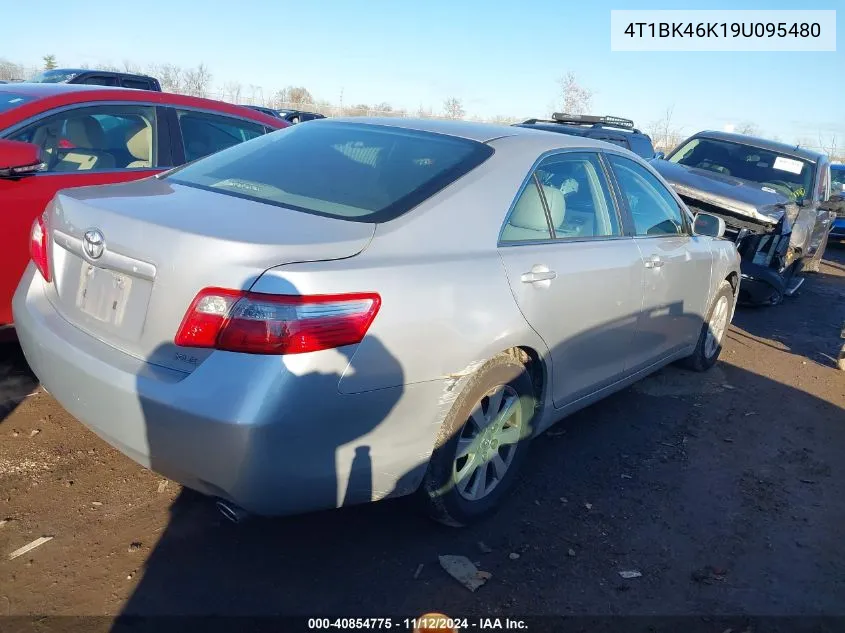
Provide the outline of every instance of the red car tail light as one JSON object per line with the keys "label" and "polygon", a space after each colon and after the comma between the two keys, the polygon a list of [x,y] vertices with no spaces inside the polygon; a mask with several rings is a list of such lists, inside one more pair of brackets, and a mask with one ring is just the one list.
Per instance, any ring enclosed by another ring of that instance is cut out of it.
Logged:
{"label": "red car tail light", "polygon": [[47,282],[51,282],[51,274],[49,266],[47,247],[48,235],[43,213],[35,219],[32,225],[30,237],[29,251],[32,260],[43,277]]}
{"label": "red car tail light", "polygon": [[358,343],[362,340],[380,308],[380,295],[373,293],[361,293],[303,296],[266,294],[207,287],[198,293],[183,319],[174,341],[177,346],[198,347],[257,354],[293,354],[310,352]]}

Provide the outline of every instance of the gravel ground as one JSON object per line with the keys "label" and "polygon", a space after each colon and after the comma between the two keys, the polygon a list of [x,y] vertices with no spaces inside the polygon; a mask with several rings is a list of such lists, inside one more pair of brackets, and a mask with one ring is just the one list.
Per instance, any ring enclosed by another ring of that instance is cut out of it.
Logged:
{"label": "gravel ground", "polygon": [[[14,346],[0,352],[0,488],[0,614],[261,614],[416,615],[429,611],[510,616],[533,614],[750,615],[845,614],[845,494],[845,374],[835,368],[845,314],[845,249],[832,249],[820,275],[810,276],[800,295],[775,308],[738,311],[720,363],[709,374],[693,374],[672,367],[564,421],[536,441],[516,491],[496,517],[468,530],[447,529],[416,516],[404,500],[277,520],[257,520],[237,527],[222,520],[208,500],[165,481],[120,455],[71,418],[31,377]],[[466,555],[493,577],[473,594],[444,573],[437,561],[440,554]],[[45,534],[53,540],[11,561],[6,554]],[[624,580],[619,571],[639,571],[643,576]]]}

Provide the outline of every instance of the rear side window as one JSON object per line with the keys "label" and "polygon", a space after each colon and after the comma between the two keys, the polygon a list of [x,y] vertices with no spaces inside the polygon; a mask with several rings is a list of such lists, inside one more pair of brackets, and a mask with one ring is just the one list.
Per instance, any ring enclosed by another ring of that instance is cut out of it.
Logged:
{"label": "rear side window", "polygon": [[123,87],[134,89],[148,90],[152,90],[152,85],[149,80],[129,78],[123,78],[122,83]]}
{"label": "rear side window", "polygon": [[396,218],[444,188],[486,160],[494,151],[485,144],[461,138],[388,126],[321,121],[312,124],[293,126],[206,158],[176,171],[169,179],[179,183],[326,216],[362,222],[381,222]]}
{"label": "rear side window", "polygon": [[596,133],[588,135],[592,138],[610,143],[616,145],[625,149],[631,149],[627,138],[623,138],[615,135],[611,135],[603,133]]}
{"label": "rear side window", "polygon": [[117,86],[118,84],[116,76],[95,75],[84,77],[81,81],[76,82],[79,83],[88,85],[111,86]]}
{"label": "rear side window", "polygon": [[186,162],[190,162],[209,155],[264,135],[265,129],[263,125],[257,123],[229,117],[190,111],[177,111],[183,139],[183,144]]}

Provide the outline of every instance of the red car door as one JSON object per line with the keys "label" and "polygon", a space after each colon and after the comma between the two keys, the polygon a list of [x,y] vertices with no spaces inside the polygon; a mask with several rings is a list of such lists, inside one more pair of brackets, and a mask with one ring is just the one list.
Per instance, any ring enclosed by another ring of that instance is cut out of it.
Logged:
{"label": "red car door", "polygon": [[42,212],[58,190],[73,187],[114,183],[139,179],[159,173],[162,169],[146,169],[100,172],[45,173],[14,180],[0,180],[0,214],[3,228],[0,233],[0,326],[12,323],[11,299],[29,260],[29,235],[34,219]]}

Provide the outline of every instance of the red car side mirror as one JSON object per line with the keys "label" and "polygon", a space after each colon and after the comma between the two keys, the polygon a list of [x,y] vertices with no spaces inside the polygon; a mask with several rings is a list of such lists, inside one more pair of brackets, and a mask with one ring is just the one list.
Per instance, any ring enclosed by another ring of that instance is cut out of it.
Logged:
{"label": "red car side mirror", "polygon": [[31,175],[45,168],[45,164],[42,159],[40,146],[29,143],[6,140],[0,140],[0,178],[13,179]]}

